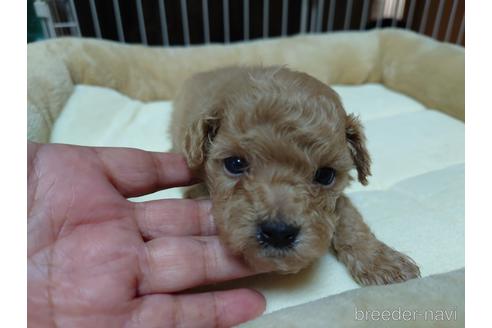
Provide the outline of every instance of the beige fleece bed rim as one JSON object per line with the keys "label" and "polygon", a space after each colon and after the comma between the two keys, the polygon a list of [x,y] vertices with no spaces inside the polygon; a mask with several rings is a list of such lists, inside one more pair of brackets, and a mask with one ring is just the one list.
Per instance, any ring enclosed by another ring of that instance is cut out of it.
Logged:
{"label": "beige fleece bed rim", "polygon": [[429,108],[437,109],[464,121],[464,48],[439,42],[412,32],[396,29],[387,29],[367,32],[345,32],[300,36],[227,45],[214,45],[165,48],[123,44],[110,41],[74,38],[62,38],[28,44],[27,76],[28,88],[28,139],[47,143],[53,125],[73,91],[74,85],[83,84],[108,87],[140,101],[171,100],[184,80],[194,73],[221,66],[237,64],[246,65],[261,65],[282,64],[294,69],[304,71],[329,84],[348,84],[381,83],[389,88],[414,98]]}

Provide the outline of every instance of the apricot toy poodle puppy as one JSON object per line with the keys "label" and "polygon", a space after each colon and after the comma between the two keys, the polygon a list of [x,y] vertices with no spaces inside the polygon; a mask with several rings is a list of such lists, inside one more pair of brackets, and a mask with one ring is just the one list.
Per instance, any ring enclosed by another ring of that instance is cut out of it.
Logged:
{"label": "apricot toy poodle puppy", "polygon": [[337,94],[325,84],[306,74],[281,67],[229,67],[198,74],[187,80],[175,100],[171,129],[174,151],[183,152],[190,167],[203,182],[188,189],[184,196],[191,198],[211,197],[212,211],[222,241],[233,253],[242,255],[248,264],[258,270],[294,273],[307,266],[333,247],[338,259],[345,264],[356,281],[364,285],[400,282],[420,276],[419,268],[412,259],[379,241],[364,222],[360,214],[343,191],[352,179],[349,174],[352,167],[357,170],[358,181],[366,186],[370,172],[370,160],[361,123],[354,115],[347,115]]}

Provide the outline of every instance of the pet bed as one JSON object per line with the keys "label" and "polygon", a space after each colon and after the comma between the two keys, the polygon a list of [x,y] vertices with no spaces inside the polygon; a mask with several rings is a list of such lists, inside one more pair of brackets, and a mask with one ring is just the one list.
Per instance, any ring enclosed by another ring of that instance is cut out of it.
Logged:
{"label": "pet bed", "polygon": [[[352,280],[344,267],[330,253],[301,274],[286,276],[270,274],[240,280],[216,287],[246,286],[260,289],[268,299],[267,315],[245,325],[273,327],[332,326],[339,327],[382,325],[382,319],[360,318],[360,311],[413,311],[413,320],[393,318],[390,326],[463,326],[464,319],[464,123],[464,49],[444,44],[410,32],[389,29],[381,31],[305,36],[226,46],[213,45],[185,48],[148,48],[87,39],[60,39],[33,44],[28,46],[28,138],[39,142],[60,142],[89,145],[126,146],[162,151],[169,149],[167,130],[172,98],[184,79],[196,72],[230,64],[287,64],[290,68],[304,71],[331,85],[340,94],[347,111],[358,113],[364,123],[374,164],[369,186],[363,187],[354,183],[347,192],[361,211],[366,221],[381,240],[411,256],[420,265],[423,278],[396,285],[361,288]],[[180,196],[178,190],[170,190],[134,200]],[[447,316],[428,317],[444,310]]]}

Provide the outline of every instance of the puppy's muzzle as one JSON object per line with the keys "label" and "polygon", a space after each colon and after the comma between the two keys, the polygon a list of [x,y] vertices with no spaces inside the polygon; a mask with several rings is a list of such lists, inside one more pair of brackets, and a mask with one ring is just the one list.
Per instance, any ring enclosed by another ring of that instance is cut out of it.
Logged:
{"label": "puppy's muzzle", "polygon": [[268,220],[258,224],[256,238],[260,245],[266,247],[272,247],[278,249],[286,249],[294,247],[300,230],[300,228],[292,225],[286,224],[285,222],[278,220]]}

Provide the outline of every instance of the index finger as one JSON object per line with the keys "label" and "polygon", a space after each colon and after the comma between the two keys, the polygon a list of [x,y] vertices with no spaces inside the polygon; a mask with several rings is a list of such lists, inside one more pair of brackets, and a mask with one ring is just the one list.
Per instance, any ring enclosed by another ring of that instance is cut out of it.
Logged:
{"label": "index finger", "polygon": [[217,233],[213,218],[210,211],[211,207],[210,201],[204,200],[176,199],[163,199],[138,203],[132,203],[136,222],[142,235],[145,240],[149,240],[166,236],[202,236],[213,235]]}
{"label": "index finger", "polygon": [[151,193],[160,190],[173,187],[189,185],[195,183],[192,173],[188,167],[183,156],[176,153],[160,153],[128,148],[92,147],[100,162],[101,166],[105,174],[116,189],[125,197],[135,197]]}

